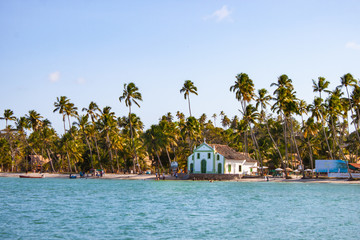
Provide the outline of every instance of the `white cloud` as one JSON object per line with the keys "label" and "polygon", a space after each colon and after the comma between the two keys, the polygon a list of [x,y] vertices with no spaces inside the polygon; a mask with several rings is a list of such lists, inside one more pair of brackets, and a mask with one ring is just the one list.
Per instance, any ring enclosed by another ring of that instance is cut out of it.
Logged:
{"label": "white cloud", "polygon": [[360,44],[357,43],[353,41],[351,42],[347,42],[346,44],[346,48],[348,48],[356,50],[360,50]]}
{"label": "white cloud", "polygon": [[212,14],[203,18],[205,19],[203,20],[214,19],[219,22],[224,20],[226,19],[231,21],[230,14],[232,13],[228,8],[225,4],[221,9],[217,10]]}
{"label": "white cloud", "polygon": [[60,77],[60,72],[58,71],[54,72],[49,74],[49,79],[51,82],[55,82],[59,81]]}
{"label": "white cloud", "polygon": [[87,82],[86,81],[84,78],[81,77],[77,79],[77,83],[79,84],[83,84]]}

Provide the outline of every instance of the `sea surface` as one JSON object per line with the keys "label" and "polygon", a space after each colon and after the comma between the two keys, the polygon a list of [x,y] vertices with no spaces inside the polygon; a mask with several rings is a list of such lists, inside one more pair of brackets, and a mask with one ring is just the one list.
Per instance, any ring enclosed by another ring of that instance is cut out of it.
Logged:
{"label": "sea surface", "polygon": [[0,178],[0,239],[360,239],[360,185],[299,183],[278,183],[264,182],[250,183],[238,182],[164,181],[85,179],[36,179]]}

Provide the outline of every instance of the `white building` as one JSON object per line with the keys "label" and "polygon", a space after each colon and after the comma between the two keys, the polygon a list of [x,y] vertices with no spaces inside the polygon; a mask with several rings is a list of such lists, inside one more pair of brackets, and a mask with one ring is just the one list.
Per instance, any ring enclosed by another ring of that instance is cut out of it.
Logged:
{"label": "white building", "polygon": [[194,149],[193,153],[188,158],[188,172],[191,173],[232,174],[254,175],[257,171],[257,162],[246,154],[238,152],[226,145],[214,144],[208,144],[204,142],[201,145]]}

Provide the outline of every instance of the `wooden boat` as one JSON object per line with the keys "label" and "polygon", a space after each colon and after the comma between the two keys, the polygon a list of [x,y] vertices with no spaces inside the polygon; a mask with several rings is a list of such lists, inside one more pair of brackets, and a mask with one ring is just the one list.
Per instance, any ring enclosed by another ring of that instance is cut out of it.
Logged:
{"label": "wooden boat", "polygon": [[44,178],[44,175],[37,176],[31,175],[19,175],[20,178]]}

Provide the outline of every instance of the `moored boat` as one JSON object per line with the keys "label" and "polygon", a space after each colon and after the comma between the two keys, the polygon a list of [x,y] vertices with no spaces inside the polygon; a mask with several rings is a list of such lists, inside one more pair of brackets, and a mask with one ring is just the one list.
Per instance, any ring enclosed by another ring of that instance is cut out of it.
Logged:
{"label": "moored boat", "polygon": [[20,178],[43,178],[46,176],[42,175],[36,176],[32,175],[19,175]]}

